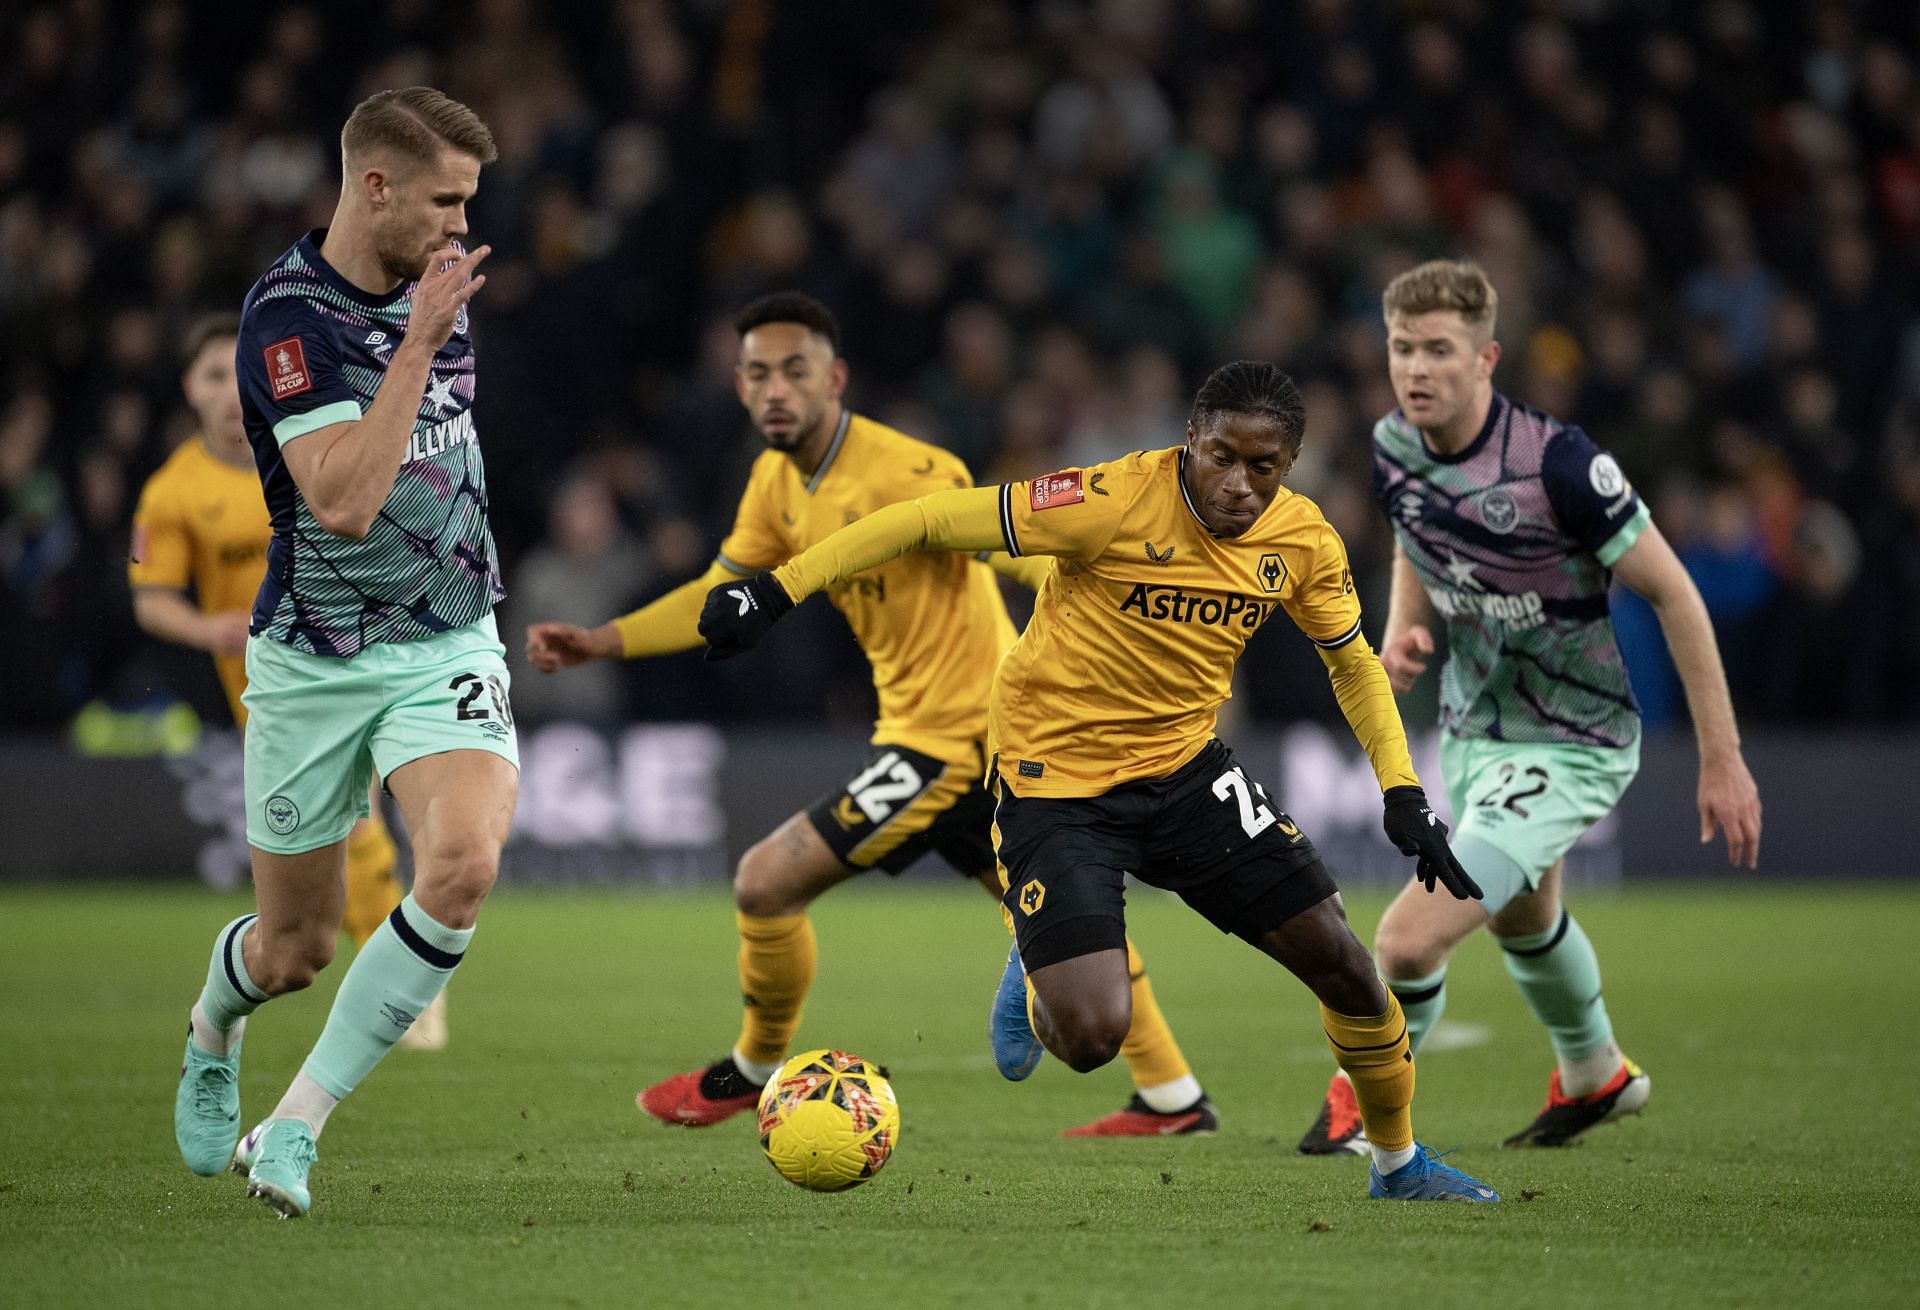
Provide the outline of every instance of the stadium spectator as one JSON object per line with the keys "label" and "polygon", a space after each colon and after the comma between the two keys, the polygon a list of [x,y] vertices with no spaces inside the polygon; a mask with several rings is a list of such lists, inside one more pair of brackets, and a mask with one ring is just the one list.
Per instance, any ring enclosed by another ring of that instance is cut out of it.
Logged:
{"label": "stadium spectator", "polygon": [[[603,468],[587,464],[572,472],[561,484],[551,501],[549,534],[523,557],[503,617],[505,631],[516,633],[540,618],[591,624],[607,613],[624,612],[655,577],[649,556],[623,529],[614,488]],[[508,649],[509,668],[523,683],[515,698],[515,711],[532,719],[569,718],[608,728],[617,726],[624,707],[618,667],[605,661],[582,670],[579,678],[557,679],[532,677],[521,642]]]}
{"label": "stadium spectator", "polygon": [[[99,512],[185,436],[166,344],[197,311],[235,306],[254,272],[327,211],[342,110],[377,87],[431,81],[465,97],[495,126],[501,155],[472,207],[474,229],[499,251],[478,322],[496,530],[510,585],[545,531],[563,471],[637,437],[658,488],[619,502],[633,540],[655,541],[655,516],[715,544],[740,487],[743,432],[712,316],[760,292],[794,286],[844,309],[866,413],[904,413],[987,477],[1162,440],[1170,404],[1224,358],[1276,359],[1348,427],[1315,425],[1301,472],[1331,504],[1363,477],[1366,421],[1392,404],[1377,379],[1379,293],[1387,278],[1432,253],[1474,256],[1502,288],[1503,389],[1585,425],[1660,500],[1705,496],[1700,522],[1747,522],[1760,559],[1703,525],[1688,563],[1738,579],[1719,610],[1730,672],[1749,720],[1915,721],[1909,616],[1920,611],[1920,537],[1905,430],[1920,407],[1920,33],[1911,4],[1443,6],[1411,19],[1383,0],[1041,5],[741,5],[483,6],[453,29],[408,0],[257,10],[152,0],[111,24],[97,6],[37,3],[0,17],[0,595],[36,639],[12,645],[0,685],[0,725],[57,725],[89,699],[146,695],[156,663],[103,659],[83,574],[121,547]],[[1774,602],[1857,625],[1845,696],[1803,671],[1819,654],[1743,635]],[[647,712],[815,714],[811,705],[718,694],[726,677],[698,667]],[[1375,588],[1385,525],[1343,522],[1363,589]],[[826,644],[828,698],[866,694],[855,652]],[[1272,687],[1290,665],[1278,638],[1248,653],[1248,683]],[[1286,696],[1261,696],[1258,712],[1295,713]]]}

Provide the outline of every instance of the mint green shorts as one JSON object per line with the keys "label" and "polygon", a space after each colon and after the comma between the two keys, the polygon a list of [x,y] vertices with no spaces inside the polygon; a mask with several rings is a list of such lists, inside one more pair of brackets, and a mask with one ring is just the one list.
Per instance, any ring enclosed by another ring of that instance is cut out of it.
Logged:
{"label": "mint green shorts", "polygon": [[509,699],[509,675],[492,614],[462,628],[416,641],[372,645],[350,659],[316,656],[275,641],[251,639],[246,654],[248,722],[244,742],[247,834],[250,845],[276,854],[297,854],[340,842],[370,810],[368,792],[375,769],[385,779],[407,763],[431,755],[463,749],[487,750],[518,766],[517,739]]}
{"label": "mint green shorts", "polygon": [[1584,832],[1613,810],[1639,770],[1640,739],[1620,748],[1464,739],[1442,734],[1441,766],[1455,820],[1455,839],[1471,836],[1492,846],[1519,865],[1533,888]]}

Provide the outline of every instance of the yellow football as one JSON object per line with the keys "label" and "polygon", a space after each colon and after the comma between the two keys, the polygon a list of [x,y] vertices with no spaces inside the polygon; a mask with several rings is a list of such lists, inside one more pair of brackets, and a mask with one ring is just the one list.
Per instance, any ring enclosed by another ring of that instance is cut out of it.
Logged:
{"label": "yellow football", "polygon": [[859,1057],[843,1051],[824,1049],[803,1053],[788,1060],[766,1084],[759,1102],[759,1141],[766,1156],[780,1176],[805,1189],[828,1192],[845,1190],[869,1180],[884,1166],[898,1142],[901,1125],[898,1101],[883,1071]]}

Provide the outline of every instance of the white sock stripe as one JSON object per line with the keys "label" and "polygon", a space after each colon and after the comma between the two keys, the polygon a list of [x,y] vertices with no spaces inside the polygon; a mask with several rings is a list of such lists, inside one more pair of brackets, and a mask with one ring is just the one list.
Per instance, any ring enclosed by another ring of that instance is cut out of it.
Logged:
{"label": "white sock stripe", "polygon": [[735,1047],[730,1054],[734,1063],[744,1078],[756,1084],[763,1085],[779,1070],[781,1062],[766,1064],[749,1060]]}
{"label": "white sock stripe", "polygon": [[1200,1100],[1203,1094],[1201,1086],[1192,1074],[1188,1074],[1166,1083],[1149,1086],[1140,1086],[1135,1089],[1142,1100],[1150,1109],[1163,1114],[1180,1112],[1195,1106]]}
{"label": "white sock stripe", "polygon": [[258,918],[257,913],[240,917],[229,926],[221,944],[223,966],[229,985],[243,1001],[257,1007],[271,998],[259,993],[259,988],[245,968],[243,945],[246,928]]}

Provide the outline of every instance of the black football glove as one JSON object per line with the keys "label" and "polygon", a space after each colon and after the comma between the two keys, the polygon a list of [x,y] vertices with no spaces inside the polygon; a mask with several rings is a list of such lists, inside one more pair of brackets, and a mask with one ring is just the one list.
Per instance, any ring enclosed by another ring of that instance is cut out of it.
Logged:
{"label": "black football glove", "polygon": [[724,660],[753,649],[781,617],[794,608],[794,603],[770,572],[761,571],[751,578],[719,584],[710,590],[703,606],[697,630],[708,643],[706,660]]}
{"label": "black football glove", "polygon": [[1416,876],[1430,894],[1438,881],[1457,899],[1483,899],[1482,890],[1466,872],[1450,849],[1446,840],[1448,828],[1432,811],[1422,788],[1415,786],[1399,786],[1389,789],[1384,796],[1384,829],[1389,839],[1403,855],[1417,857]]}

